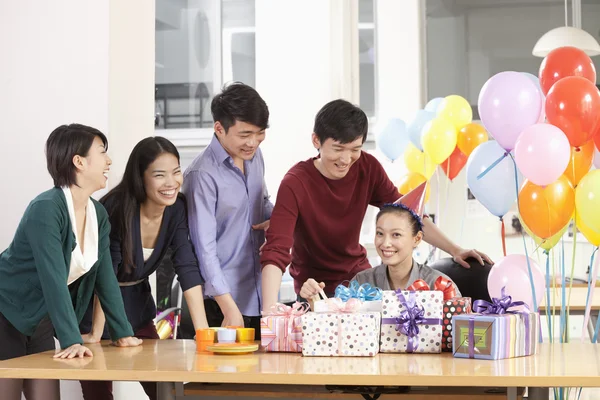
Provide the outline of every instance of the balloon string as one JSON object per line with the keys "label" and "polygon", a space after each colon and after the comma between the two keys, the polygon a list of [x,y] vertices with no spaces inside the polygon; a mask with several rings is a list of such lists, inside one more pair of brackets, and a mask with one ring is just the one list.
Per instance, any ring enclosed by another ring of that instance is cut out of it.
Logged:
{"label": "balloon string", "polygon": [[561,241],[561,258],[560,262],[561,274],[561,315],[560,322],[561,330],[560,328],[561,335],[561,339],[560,343],[566,343],[567,339],[567,326],[566,303],[566,292],[565,269],[565,254],[564,237]]}
{"label": "balloon string", "polygon": [[598,269],[598,261],[600,261],[600,257],[599,256],[594,263],[594,258],[597,248],[592,252],[590,260],[589,268],[588,283],[588,289],[586,299],[586,307],[584,316],[584,320],[582,330],[582,342],[585,338],[586,329],[588,325],[591,312],[591,307],[597,279]]}
{"label": "balloon string", "polygon": [[573,241],[572,260],[571,271],[570,276],[569,289],[567,301],[567,315],[570,315],[570,304],[571,296],[573,285],[575,265],[576,250],[577,240],[577,229],[575,221],[577,216],[577,211],[575,210],[573,221]]}
{"label": "balloon string", "polygon": [[550,258],[549,251],[545,250],[544,253],[546,256],[546,314],[548,326],[548,332],[550,343],[553,343],[552,318],[551,310],[550,308],[551,304],[550,297]]}
{"label": "balloon string", "polygon": [[508,256],[507,255],[506,248],[506,240],[505,227],[505,223],[503,217],[500,217],[501,227],[501,234],[502,246],[504,257]]}
{"label": "balloon string", "polygon": [[[436,169],[435,174],[436,172],[436,188],[437,186],[436,194],[437,198],[436,211],[437,225],[439,229],[441,229],[441,225],[440,204],[440,184],[439,173],[439,169]],[[434,260],[438,260],[440,256],[440,250],[438,247],[435,251],[435,255]]]}
{"label": "balloon string", "polygon": [[497,165],[505,158],[510,154],[509,152],[505,152],[503,155],[496,160],[487,168],[477,176],[477,178],[478,180],[482,178]]}
{"label": "balloon string", "polygon": [[[521,231],[521,232],[527,264],[530,282],[532,298],[533,310],[537,313],[538,307],[536,293],[530,261],[528,253],[524,230]],[[509,155],[513,162],[515,177],[515,182],[517,198],[517,206],[520,216],[521,214],[519,202],[519,188],[518,171],[517,167],[516,162],[512,154],[507,152],[505,155]]]}

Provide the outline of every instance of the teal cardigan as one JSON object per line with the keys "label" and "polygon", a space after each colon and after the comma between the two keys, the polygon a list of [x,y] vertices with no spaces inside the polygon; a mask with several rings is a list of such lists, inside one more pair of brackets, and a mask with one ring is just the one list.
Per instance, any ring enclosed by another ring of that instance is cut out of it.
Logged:
{"label": "teal cardigan", "polygon": [[21,220],[11,244],[0,256],[0,312],[24,335],[31,336],[42,319],[49,315],[62,349],[83,341],[78,327],[95,292],[98,296],[106,317],[112,340],[134,335],[125,313],[123,302],[117,280],[113,269],[110,251],[110,225],[107,213],[103,206],[94,200],[98,222],[98,260],[88,272],[68,287],[67,281],[70,268],[71,254],[76,246],[75,238],[69,216],[66,200],[62,189],[54,188],[41,194],[30,203]]}

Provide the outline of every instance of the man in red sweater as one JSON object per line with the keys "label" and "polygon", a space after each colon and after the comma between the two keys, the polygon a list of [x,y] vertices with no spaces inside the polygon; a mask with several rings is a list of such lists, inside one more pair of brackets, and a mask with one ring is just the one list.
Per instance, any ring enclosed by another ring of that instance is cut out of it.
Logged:
{"label": "man in red sweater", "polygon": [[[295,290],[297,294],[308,277],[324,283],[328,296],[343,281],[352,279],[357,273],[371,267],[366,256],[366,249],[359,244],[360,231],[368,205],[379,207],[386,203],[392,203],[400,197],[398,190],[388,177],[380,163],[371,155],[361,150],[368,134],[368,119],[361,109],[344,100],[335,100],[325,105],[316,116],[312,140],[314,147],[319,151],[319,156],[297,164],[288,171],[280,185],[261,257],[262,277],[263,311],[277,302],[282,275],[288,265],[295,284]],[[468,268],[467,258],[474,257],[483,265],[484,261],[491,262],[486,255],[475,250],[465,250],[453,243],[427,217],[424,222],[424,241],[452,255],[455,261]]]}

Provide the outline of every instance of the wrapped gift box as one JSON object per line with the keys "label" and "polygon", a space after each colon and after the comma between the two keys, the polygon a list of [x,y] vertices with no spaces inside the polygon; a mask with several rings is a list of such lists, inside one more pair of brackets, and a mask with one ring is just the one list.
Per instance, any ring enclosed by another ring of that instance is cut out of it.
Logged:
{"label": "wrapped gift box", "polygon": [[379,337],[381,322],[381,314],[374,312],[351,312],[321,313],[309,312],[302,316],[302,330],[303,342],[302,355],[307,356],[373,356],[379,352]]}
{"label": "wrapped gift box", "polygon": [[441,352],[442,332],[442,318],[443,296],[442,291],[383,291],[382,322],[380,341],[380,352],[399,353],[413,352],[422,353],[437,353]]}
{"label": "wrapped gift box", "polygon": [[268,352],[302,352],[303,341],[302,334],[302,322],[301,317],[307,310],[309,306],[305,303],[295,303],[292,307],[279,304],[273,306],[266,316],[261,318],[261,346]]}
{"label": "wrapped gift box", "polygon": [[[357,310],[361,312],[382,312],[382,291],[379,287],[374,287],[368,283],[360,284],[355,280],[348,282],[348,286],[341,284],[336,287],[335,293],[334,297],[344,302],[346,302],[351,299],[358,299],[361,303]],[[315,301],[313,307],[313,312],[334,312],[328,300],[323,300]]]}
{"label": "wrapped gift box", "polygon": [[452,351],[452,317],[455,315],[468,314],[472,312],[471,307],[471,298],[465,297],[457,297],[445,301],[443,308],[443,320],[442,343],[442,351]]}
{"label": "wrapped gift box", "polygon": [[453,341],[453,353],[455,357],[483,359],[500,359],[518,357],[536,354],[538,350],[539,334],[539,313],[523,312],[521,313],[491,314],[470,314],[456,315],[452,317]]}

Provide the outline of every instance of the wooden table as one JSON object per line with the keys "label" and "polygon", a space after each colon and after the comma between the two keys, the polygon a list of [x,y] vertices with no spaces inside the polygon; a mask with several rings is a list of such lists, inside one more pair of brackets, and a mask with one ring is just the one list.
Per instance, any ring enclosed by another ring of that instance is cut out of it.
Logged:
{"label": "wooden table", "polygon": [[[0,362],[0,378],[33,378],[79,380],[93,380],[224,383],[276,385],[349,385],[372,386],[483,387],[507,387],[509,398],[516,399],[518,387],[600,387],[600,347],[592,343],[542,344],[540,353],[534,356],[493,361],[452,358],[452,354],[380,354],[372,358],[346,357],[303,357],[299,354],[285,353],[257,353],[249,355],[231,356],[196,354],[195,342],[187,340],[145,340],[142,346],[135,348],[117,348],[106,344],[90,345],[95,357],[75,360],[54,360],[48,352]],[[161,399],[168,395],[163,393]]]}

